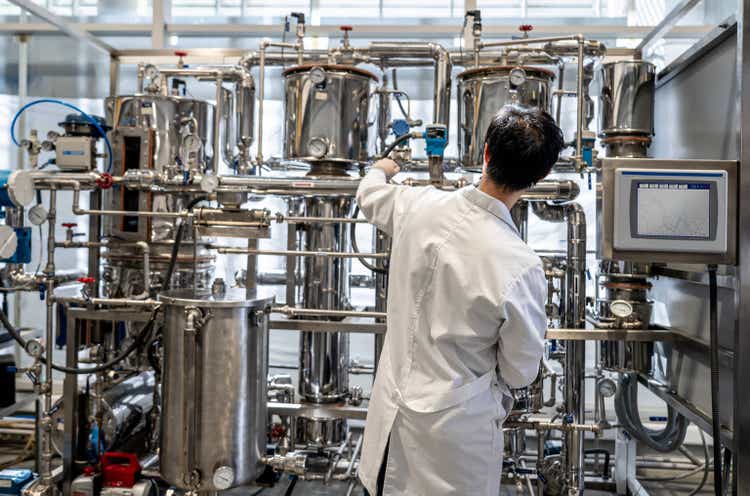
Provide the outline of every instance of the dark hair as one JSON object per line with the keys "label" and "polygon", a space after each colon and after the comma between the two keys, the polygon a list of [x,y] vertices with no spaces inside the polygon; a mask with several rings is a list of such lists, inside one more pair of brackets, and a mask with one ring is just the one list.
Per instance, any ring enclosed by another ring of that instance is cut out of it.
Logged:
{"label": "dark hair", "polygon": [[487,130],[485,142],[488,146],[490,156],[487,166],[487,173],[492,181],[513,191],[521,190],[531,186],[548,175],[565,145],[562,132],[548,113],[540,109],[506,105],[493,118]]}

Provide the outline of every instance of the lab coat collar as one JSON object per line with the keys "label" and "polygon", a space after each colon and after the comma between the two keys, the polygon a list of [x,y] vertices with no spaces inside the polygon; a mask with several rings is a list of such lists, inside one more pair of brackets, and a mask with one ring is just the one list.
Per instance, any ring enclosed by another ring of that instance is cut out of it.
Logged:
{"label": "lab coat collar", "polygon": [[513,220],[509,210],[505,204],[499,200],[483,192],[477,187],[472,184],[461,189],[461,192],[467,200],[490,213],[505,223],[520,237],[520,234]]}

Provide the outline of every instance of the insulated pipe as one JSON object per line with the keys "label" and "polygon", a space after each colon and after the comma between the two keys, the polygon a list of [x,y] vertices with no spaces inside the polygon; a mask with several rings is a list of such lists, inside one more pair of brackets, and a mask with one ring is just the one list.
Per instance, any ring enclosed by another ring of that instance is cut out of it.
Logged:
{"label": "insulated pipe", "polygon": [[133,295],[132,298],[138,300],[144,300],[148,298],[150,293],[150,278],[151,274],[150,267],[150,247],[145,241],[139,241],[135,244],[143,251],[143,272],[144,288],[143,292],[137,295]]}
{"label": "insulated pipe", "polygon": [[337,317],[353,317],[376,318],[386,318],[386,312],[355,311],[335,310],[310,309],[294,308],[286,306],[282,306],[272,308],[271,312],[282,314],[289,316],[314,316]]}
{"label": "insulated pipe", "polygon": [[224,103],[222,111],[223,113],[222,117],[224,130],[221,141],[222,145],[222,159],[226,166],[233,170],[237,157],[234,153],[234,147],[235,143],[232,143],[230,139],[234,135],[236,130],[233,126],[233,122],[232,118],[235,112],[235,107],[236,103],[231,91],[227,89],[222,89]]}

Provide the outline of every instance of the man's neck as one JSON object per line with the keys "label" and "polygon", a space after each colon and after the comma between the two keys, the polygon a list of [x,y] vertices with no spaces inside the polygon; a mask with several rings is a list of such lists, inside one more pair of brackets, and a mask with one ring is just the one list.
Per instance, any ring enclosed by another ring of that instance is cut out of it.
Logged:
{"label": "man's neck", "polygon": [[523,192],[524,191],[510,191],[505,188],[499,186],[494,182],[486,177],[486,174],[479,182],[478,189],[488,195],[500,201],[506,205],[509,210],[513,208],[513,207],[520,198]]}

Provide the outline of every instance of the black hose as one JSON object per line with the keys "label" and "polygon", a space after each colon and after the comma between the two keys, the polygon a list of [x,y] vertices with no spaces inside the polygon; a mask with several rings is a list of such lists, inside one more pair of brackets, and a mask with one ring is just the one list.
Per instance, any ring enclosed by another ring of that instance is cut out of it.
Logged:
{"label": "black hose", "polygon": [[285,490],[284,496],[291,496],[293,493],[295,488],[298,481],[298,477],[296,475],[291,477],[291,479],[290,483],[287,487],[286,492]]}
{"label": "black hose", "polygon": [[[172,247],[169,264],[164,276],[162,288],[163,291],[169,290],[171,286],[171,282],[174,271],[176,267],[179,252],[184,234],[185,226],[185,222],[180,219]],[[209,198],[205,196],[199,196],[189,202],[186,207],[186,211],[191,211],[196,204]]]}
{"label": "black hose", "polygon": [[714,463],[714,491],[716,495],[723,496],[723,481],[721,447],[721,427],[719,403],[719,391],[720,381],[719,358],[718,313],[717,266],[712,264],[708,266],[709,280],[710,329],[710,355],[711,389],[712,428]]}
{"label": "black hose", "polygon": [[379,157],[380,159],[385,158],[395,149],[395,147],[411,138],[411,134],[409,132],[398,137],[389,145],[385,149]]}
{"label": "black hose", "polygon": [[[94,367],[84,369],[67,367],[52,363],[50,365],[53,369],[67,374],[82,375],[105,371],[109,369],[126,358],[143,344],[152,331],[156,321],[157,310],[154,310],[150,318],[141,331],[127,348],[113,359],[109,361]],[[27,342],[10,322],[4,312],[0,311],[0,320],[10,334],[18,343],[24,349],[26,349]],[[46,365],[46,359],[40,358],[41,362]],[[50,342],[46,346],[53,346]],[[67,332],[74,332],[72,329]]]}
{"label": "black hose", "polygon": [[[357,257],[360,262],[368,269],[376,273],[385,275],[389,272],[384,268],[380,268],[369,262],[363,257]],[[356,239],[356,227],[357,223],[351,223],[350,230],[350,234],[352,245],[352,249],[355,254],[360,254]],[[357,218],[359,213],[359,207],[355,206],[354,212],[352,216],[353,220]]]}

